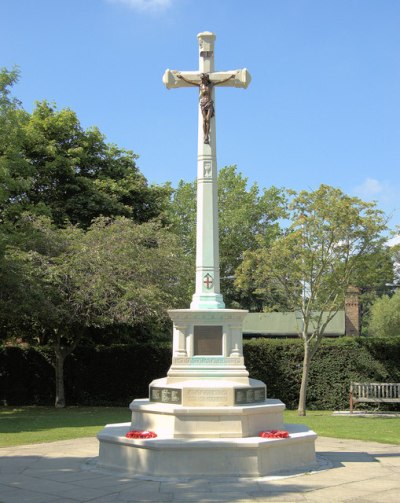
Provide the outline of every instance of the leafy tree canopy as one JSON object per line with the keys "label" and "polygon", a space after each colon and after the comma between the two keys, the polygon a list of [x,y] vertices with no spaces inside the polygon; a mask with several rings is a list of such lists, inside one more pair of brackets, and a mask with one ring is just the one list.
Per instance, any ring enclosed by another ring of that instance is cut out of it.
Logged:
{"label": "leafy tree canopy", "polygon": [[58,227],[69,223],[76,224],[86,229],[96,217],[103,216],[109,217],[124,216],[138,222],[145,222],[161,214],[169,194],[169,188],[150,186],[135,164],[137,157],[133,152],[107,143],[98,128],[94,127],[84,130],[74,112],[68,108],[60,110],[46,101],[38,102],[33,112],[29,114],[22,110],[18,101],[10,98],[10,88],[18,79],[18,72],[2,70],[0,77],[1,133],[5,140],[0,148],[0,172],[1,180],[0,207],[5,222],[15,222],[23,212],[48,216]]}
{"label": "leafy tree canopy", "polygon": [[[248,179],[237,172],[236,166],[229,166],[220,170],[218,176],[219,214],[220,261],[221,279],[221,288],[226,305],[233,307],[244,307],[254,310],[261,309],[258,300],[254,294],[254,289],[250,286],[246,289],[237,289],[234,285],[235,271],[243,259],[245,251],[257,249],[261,242],[267,247],[281,232],[279,222],[285,215],[285,192],[275,187],[260,190],[257,183],[248,188]],[[182,247],[189,256],[194,264],[195,260],[196,225],[196,182],[189,183],[181,181],[173,194],[171,206],[167,215],[172,224],[172,228],[180,237]],[[191,283],[192,292],[194,287]]]}
{"label": "leafy tree canopy", "polygon": [[102,217],[98,219],[85,231],[75,226],[69,225],[61,229],[54,226],[48,217],[28,217],[20,224],[27,225],[25,247],[9,246],[1,263],[4,280],[0,298],[0,319],[3,336],[9,339],[14,337],[32,344],[44,344],[52,346],[55,357],[53,363],[56,370],[56,406],[64,406],[63,373],[63,361],[89,333],[88,329],[95,327],[135,327],[150,323],[154,326],[161,326],[167,319],[167,308],[185,307],[188,302],[180,286],[181,280],[188,276],[187,261],[180,251],[177,238],[169,230],[154,222],[138,224],[124,217],[113,220]]}
{"label": "leafy tree canopy", "polygon": [[237,287],[244,288],[255,285],[259,294],[264,297],[266,303],[270,301],[270,294],[272,287],[278,291],[286,309],[299,312],[299,336],[303,339],[305,352],[304,358],[302,383],[299,401],[299,414],[304,416],[308,373],[311,360],[318,348],[326,327],[338,310],[343,308],[346,291],[351,284],[362,279],[372,281],[374,271],[377,276],[381,273],[372,267],[366,267],[370,260],[374,262],[383,249],[384,238],[382,234],[386,227],[384,215],[375,205],[347,195],[337,188],[323,185],[313,192],[303,191],[297,194],[293,192],[289,208],[290,224],[285,233],[268,246],[261,245],[258,249],[247,251],[244,260],[237,273]]}
{"label": "leafy tree canopy", "polygon": [[400,290],[397,290],[392,297],[385,295],[375,301],[371,307],[370,317],[368,327],[368,335],[380,337],[385,337],[400,336]]}

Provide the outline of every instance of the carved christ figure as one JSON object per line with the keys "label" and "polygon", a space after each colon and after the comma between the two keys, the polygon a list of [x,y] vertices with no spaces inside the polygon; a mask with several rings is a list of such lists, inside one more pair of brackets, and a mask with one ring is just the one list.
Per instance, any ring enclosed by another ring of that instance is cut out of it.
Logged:
{"label": "carved christ figure", "polygon": [[184,77],[181,73],[177,73],[176,77],[183,80],[189,84],[199,87],[199,92],[200,106],[203,118],[203,123],[204,143],[209,144],[210,120],[215,114],[214,103],[212,99],[212,92],[213,86],[221,84],[237,76],[234,74],[223,80],[215,82],[211,81],[208,73],[201,73],[201,84],[191,81]]}

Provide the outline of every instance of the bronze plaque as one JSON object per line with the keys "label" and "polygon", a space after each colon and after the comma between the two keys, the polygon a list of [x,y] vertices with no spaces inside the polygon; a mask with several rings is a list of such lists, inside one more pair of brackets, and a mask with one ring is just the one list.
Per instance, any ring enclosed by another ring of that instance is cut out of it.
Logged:
{"label": "bronze plaque", "polygon": [[266,398],[265,388],[241,388],[239,389],[235,389],[235,405],[256,403],[264,402]]}
{"label": "bronze plaque", "polygon": [[222,326],[194,326],[194,356],[205,355],[222,355]]}
{"label": "bronze plaque", "polygon": [[180,389],[166,388],[154,387],[150,387],[150,401],[153,402],[169,403],[176,404],[182,404],[182,393]]}

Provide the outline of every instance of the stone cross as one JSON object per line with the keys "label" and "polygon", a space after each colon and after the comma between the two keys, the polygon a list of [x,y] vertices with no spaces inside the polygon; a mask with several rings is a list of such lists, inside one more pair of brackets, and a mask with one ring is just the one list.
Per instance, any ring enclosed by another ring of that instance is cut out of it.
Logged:
{"label": "stone cross", "polygon": [[196,287],[190,308],[198,310],[207,309],[224,309],[225,305],[220,290],[218,223],[217,174],[216,151],[216,137],[214,103],[215,97],[215,86],[247,88],[251,79],[247,69],[219,72],[214,72],[214,48],[215,34],[208,32],[204,32],[197,35],[199,43],[199,71],[186,71],[166,70],[163,77],[163,82],[167,89],[198,86],[200,97],[199,104],[198,146],[197,193],[196,263]]}

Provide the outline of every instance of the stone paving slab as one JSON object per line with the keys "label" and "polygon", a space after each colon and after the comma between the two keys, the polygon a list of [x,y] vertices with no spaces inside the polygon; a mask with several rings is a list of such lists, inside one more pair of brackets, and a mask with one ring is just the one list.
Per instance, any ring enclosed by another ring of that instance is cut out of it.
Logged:
{"label": "stone paving slab", "polygon": [[309,473],[251,479],[247,478],[240,479],[227,477],[216,479],[203,478],[174,480],[158,479],[148,480],[130,475],[96,469],[98,443],[95,437],[75,440],[0,449],[0,503],[78,503],[91,502],[98,503],[161,502],[232,503],[269,502],[295,502],[398,503],[400,499],[400,446],[339,439],[319,438],[316,445],[320,469]]}

